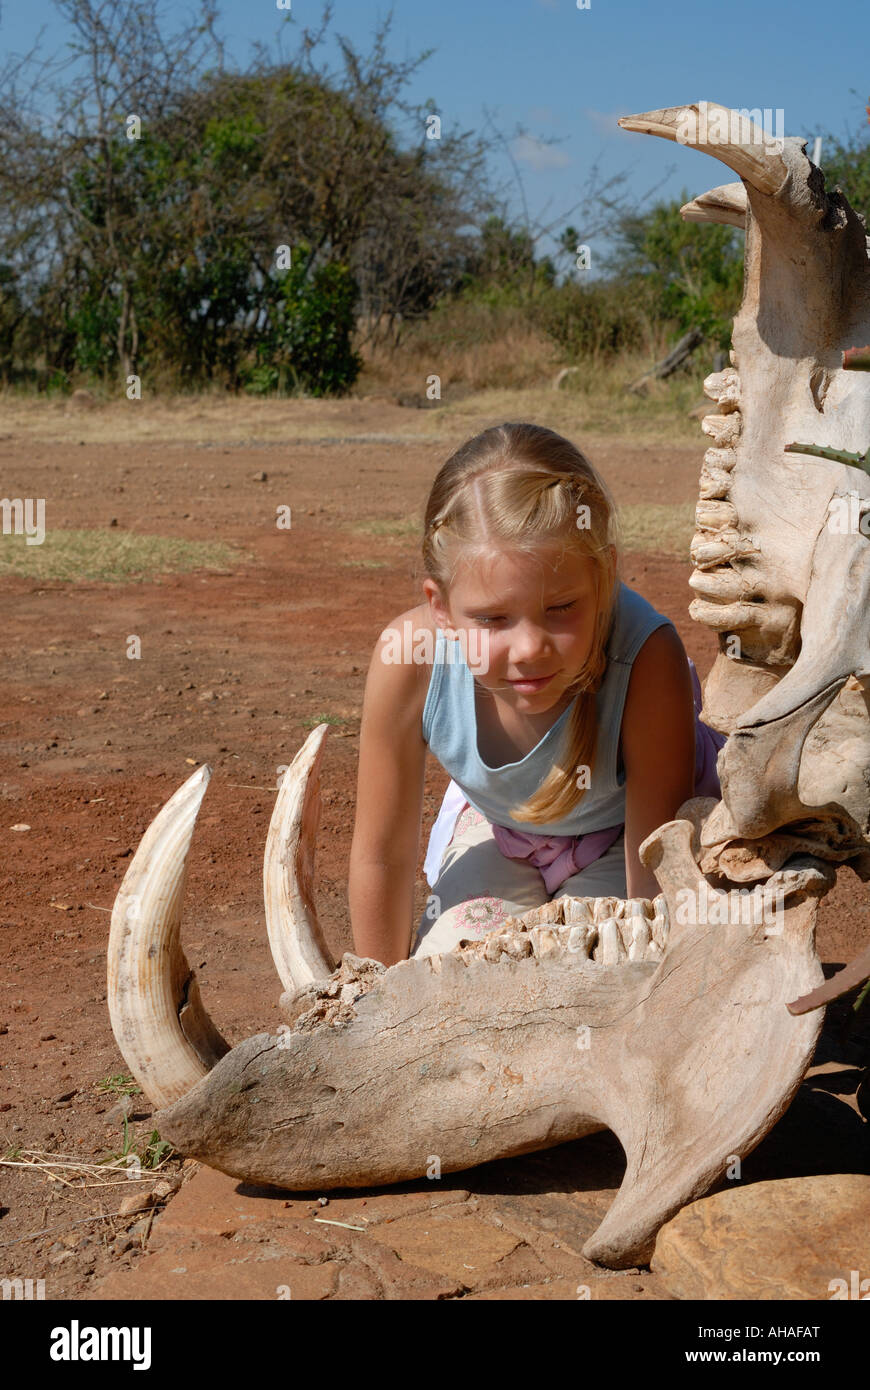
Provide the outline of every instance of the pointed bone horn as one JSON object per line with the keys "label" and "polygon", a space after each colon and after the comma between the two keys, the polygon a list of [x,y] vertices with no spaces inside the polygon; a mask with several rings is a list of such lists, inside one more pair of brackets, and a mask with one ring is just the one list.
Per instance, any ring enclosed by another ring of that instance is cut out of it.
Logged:
{"label": "pointed bone horn", "polygon": [[734,226],[744,230],[746,225],[747,202],[746,187],[739,181],[716,187],[690,201],[680,208],[680,214],[683,220],[697,222],[716,223]]}
{"label": "pointed bone horn", "polygon": [[776,193],[787,179],[789,171],[776,142],[763,129],[742,113],[713,102],[699,102],[620,118],[617,123],[622,129],[659,136],[710,153],[734,170],[743,180],[764,193]]}
{"label": "pointed bone horn", "polygon": [[305,985],[330,977],[334,969],[317,916],[313,890],[316,838],[320,817],[320,770],[324,740],[330,725],[323,723],[313,730],[284,775],[271,819],[264,859],[264,900],[269,942],[276,968],[286,991],[292,994]]}
{"label": "pointed bone horn", "polygon": [[121,1053],[144,1093],[157,1106],[167,1106],[185,1095],[230,1049],[201,1004],[198,984],[180,946],[179,933],[186,874],[186,861],[199,808],[208,784],[210,769],[204,764],[176,791],[149,827],[127,871],[114,903],[108,949],[107,996],[113,1032]]}

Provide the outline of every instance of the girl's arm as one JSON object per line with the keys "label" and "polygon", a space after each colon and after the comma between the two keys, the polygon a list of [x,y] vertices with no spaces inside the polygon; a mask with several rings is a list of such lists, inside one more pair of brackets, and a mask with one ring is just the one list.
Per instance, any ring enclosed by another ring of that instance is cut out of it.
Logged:
{"label": "girl's arm", "polygon": [[637,848],[652,831],[674,818],[680,805],[694,794],[695,718],[691,677],[684,647],[674,628],[662,627],[655,630],[644,643],[632,667],[621,730],[623,760],[626,772],[626,813],[625,846],[628,896],[653,898],[661,891],[653,873],[640,863]]}
{"label": "girl's arm", "polygon": [[[428,665],[384,660],[393,652],[383,634],[374,651],[367,678],[362,715],[355,827],[350,858],[348,894],[355,950],[361,956],[376,959],[389,966],[408,957],[411,943],[415,880],[421,828],[426,748],[422,735],[422,712],[430,669]],[[398,618],[387,630],[403,631],[402,623],[417,619],[417,609]]]}

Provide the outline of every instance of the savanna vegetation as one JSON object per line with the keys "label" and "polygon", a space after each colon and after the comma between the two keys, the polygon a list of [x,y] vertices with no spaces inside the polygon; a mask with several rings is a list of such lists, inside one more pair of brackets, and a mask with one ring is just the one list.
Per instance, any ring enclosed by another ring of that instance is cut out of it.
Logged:
{"label": "savanna vegetation", "polygon": [[[338,36],[342,70],[334,73],[317,56],[332,19],[328,5],[319,31],[302,30],[293,61],[279,61],[259,48],[244,72],[227,63],[209,0],[196,19],[169,32],[159,0],[53,0],[76,37],[64,57],[9,59],[0,79],[0,382],[6,388],[64,393],[82,385],[115,396],[137,378],[153,391],[343,394],[360,385],[425,383],[429,372],[467,387],[534,385],[565,364],[580,368],[577,381],[616,362],[649,364],[690,328],[700,331],[704,367],[727,343],[742,284],[742,233],[732,228],[682,222],[681,199],[639,207],[627,195],[622,174],[602,181],[596,168],[576,205],[546,225],[509,214],[507,190],[494,184],[490,156],[508,140],[489,125],[481,131],[440,130],[434,104],[413,105],[404,90],[429,53],[400,63],[388,55],[389,18],[378,27],[368,55]],[[865,131],[843,142],[828,136],[823,163],[829,184],[839,181],[859,211],[870,211],[870,144]],[[580,244],[593,248],[593,270],[578,268]]]}

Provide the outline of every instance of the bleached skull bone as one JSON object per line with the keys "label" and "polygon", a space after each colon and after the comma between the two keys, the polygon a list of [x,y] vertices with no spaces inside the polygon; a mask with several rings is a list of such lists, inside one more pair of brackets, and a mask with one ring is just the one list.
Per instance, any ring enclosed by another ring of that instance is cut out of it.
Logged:
{"label": "bleached skull bone", "polygon": [[[761,128],[709,102],[702,122],[698,106],[676,107],[620,119],[623,128],[669,138],[705,151],[735,170],[742,182],[714,188],[682,208],[685,219],[745,226],[744,297],[734,322],[732,366],[707,378],[704,389],[717,406],[701,423],[713,443],[704,456],[692,548],[691,615],[718,633],[720,651],[706,684],[703,718],[731,737],[718,759],[723,799],[701,834],[708,851],[719,846],[723,871],[734,867],[736,851],[791,824],[808,825],[814,853],[837,860],[864,853],[870,838],[870,738],[866,678],[870,672],[870,542],[860,519],[870,506],[870,476],[842,463],[784,452],[790,442],[819,444],[863,454],[870,444],[870,374],[842,369],[843,350],[870,341],[870,268],[864,224],[839,191],[826,192],[823,174],[809,161],[803,140],[766,141]],[[759,844],[756,856],[760,873],[776,867]]]}
{"label": "bleached skull bone", "polygon": [[108,964],[108,999],[114,1035],[128,1067],[159,1110],[153,1123],[180,1151],[243,1180],[299,1191],[379,1185],[426,1176],[429,1154],[438,1153],[443,1173],[544,1148],[609,1127],[625,1149],[627,1165],[622,1187],[602,1224],[583,1248],[589,1257],[618,1268],[648,1259],[659,1225],[720,1177],[733,1153],[748,1153],[786,1108],[812,1055],[821,1022],[820,1012],[793,1017],[784,1005],[823,982],[812,939],[817,898],[832,881],[828,866],[804,856],[781,875],[782,929],[772,934],[759,921],[723,918],[712,926],[701,909],[711,888],[697,869],[698,829],[708,803],[686,803],[686,816],[659,828],[640,849],[663,890],[655,899],[556,899],[447,954],[412,958],[391,967],[345,954],[336,970],[317,921],[313,882],[321,758],[327,725],[312,732],[282,782],[270,825],[264,867],[269,940],[282,984],[280,1022],[230,1048],[206,1012],[179,940],[187,855],[210,772],[202,767],[177,791],[151,824],[125,875],[113,912]]}

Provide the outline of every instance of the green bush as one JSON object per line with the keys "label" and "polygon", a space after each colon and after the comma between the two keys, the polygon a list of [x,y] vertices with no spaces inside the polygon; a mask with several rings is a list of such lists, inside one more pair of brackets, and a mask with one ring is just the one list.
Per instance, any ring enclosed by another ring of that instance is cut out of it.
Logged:
{"label": "green bush", "polygon": [[739,307],[743,282],[744,235],[732,226],[682,221],[679,207],[690,200],[685,189],[680,199],[656,205],[648,213],[627,215],[621,219],[613,248],[605,265],[611,275],[641,289],[650,298],[657,319],[673,322],[681,335],[693,327],[700,328],[709,342],[721,349],[729,348],[733,318]]}
{"label": "green bush", "polygon": [[350,345],[355,326],[356,281],[346,265],[333,261],[311,270],[311,250],[304,243],[294,254],[292,266],[273,280],[267,321],[257,346],[256,361],[241,369],[244,389],[253,394],[282,393],[301,389],[316,396],[344,393],[356,382],[363,361]]}
{"label": "green bush", "polygon": [[636,352],[644,346],[649,337],[650,318],[655,315],[655,304],[643,286],[609,282],[586,285],[569,282],[543,293],[535,305],[534,315],[537,326],[559,345],[567,357],[575,359],[592,356],[610,358],[625,352]]}

